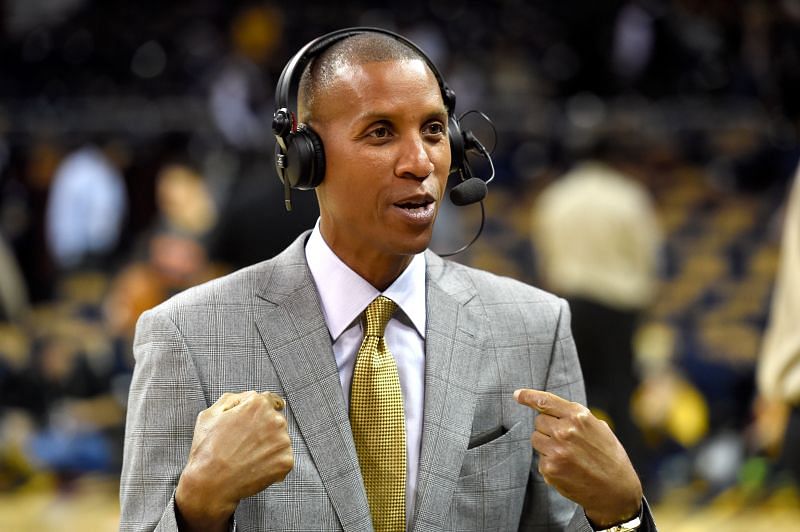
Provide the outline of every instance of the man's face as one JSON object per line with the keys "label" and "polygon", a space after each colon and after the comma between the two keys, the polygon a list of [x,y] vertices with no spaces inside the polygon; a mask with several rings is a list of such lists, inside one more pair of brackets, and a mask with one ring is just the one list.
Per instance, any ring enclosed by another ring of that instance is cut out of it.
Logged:
{"label": "man's face", "polygon": [[424,62],[420,60],[370,62],[340,67],[331,88],[318,96],[314,106],[312,126],[322,139],[326,160],[326,172],[322,184],[316,188],[320,206],[322,234],[328,244],[343,261],[369,280],[371,271],[404,268],[413,255],[425,249],[430,241],[433,225],[445,187],[450,165],[450,152],[447,131],[447,115],[437,81]]}

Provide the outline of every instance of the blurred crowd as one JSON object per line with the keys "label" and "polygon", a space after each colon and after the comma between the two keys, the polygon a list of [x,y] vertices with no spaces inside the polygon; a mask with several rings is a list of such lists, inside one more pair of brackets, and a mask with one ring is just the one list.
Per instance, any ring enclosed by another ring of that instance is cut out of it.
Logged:
{"label": "blurred crowd", "polygon": [[[0,0],[0,490],[12,490],[43,479],[64,489],[86,472],[118,473],[137,315],[184,288],[274,255],[317,219],[312,193],[295,193],[293,213],[284,213],[281,187],[274,170],[271,125],[274,83],[290,54],[315,36],[347,25],[381,26],[409,36],[433,58],[458,96],[457,112],[479,109],[493,119],[494,131],[468,116],[463,119],[492,148],[497,175],[486,200],[488,223],[481,239],[457,260],[542,286],[568,299],[592,408],[619,432],[655,500],[669,487],[692,485],[705,497],[737,485],[754,492],[793,482],[782,445],[792,400],[758,391],[756,379],[780,255],[784,208],[800,150],[800,0],[439,1],[413,2],[399,9],[389,2],[306,2],[295,7],[271,2],[178,1],[169,3],[85,0]],[[433,242],[436,251],[459,247],[475,230],[474,210],[445,207]]]}

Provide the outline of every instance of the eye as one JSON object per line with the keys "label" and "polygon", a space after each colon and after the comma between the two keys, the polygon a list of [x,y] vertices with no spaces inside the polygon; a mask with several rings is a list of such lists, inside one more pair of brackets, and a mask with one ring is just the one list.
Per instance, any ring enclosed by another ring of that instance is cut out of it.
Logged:
{"label": "eye", "polygon": [[425,126],[424,131],[423,129],[424,134],[429,135],[435,135],[437,136],[445,134],[445,126],[440,122],[431,122]]}
{"label": "eye", "polygon": [[390,137],[390,132],[388,128],[384,126],[379,126],[369,132],[368,136],[378,139],[384,139]]}

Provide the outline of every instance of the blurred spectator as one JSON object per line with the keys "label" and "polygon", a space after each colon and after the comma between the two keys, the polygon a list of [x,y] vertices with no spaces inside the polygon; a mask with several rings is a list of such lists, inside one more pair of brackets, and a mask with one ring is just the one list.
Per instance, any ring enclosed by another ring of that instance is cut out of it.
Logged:
{"label": "blurred spectator", "polygon": [[221,200],[219,222],[209,239],[209,250],[212,260],[234,269],[246,266],[271,257],[286,246],[302,231],[313,227],[318,211],[313,193],[293,193],[293,212],[287,213],[283,206],[283,191],[272,164],[270,151],[274,142],[270,126],[274,109],[270,63],[276,48],[284,43],[284,13],[273,6],[254,4],[237,9],[230,25],[231,49],[212,81],[209,96],[211,114],[228,147],[236,150],[236,168],[217,197]]}
{"label": "blurred spectator", "polygon": [[534,242],[540,254],[543,280],[547,288],[568,299],[572,312],[572,329],[584,375],[589,406],[601,416],[609,420],[641,474],[644,449],[630,413],[630,399],[638,380],[634,370],[633,337],[640,313],[650,304],[655,294],[661,236],[654,209],[647,191],[642,185],[619,170],[619,160],[611,156],[607,146],[599,146],[591,159],[581,163],[543,191],[534,207]]}
{"label": "blurred spectator", "polygon": [[6,476],[5,482],[23,482],[38,471],[49,472],[66,487],[77,476],[90,471],[114,472],[117,467],[124,417],[123,404],[112,393],[118,375],[129,373],[131,368],[116,360],[102,330],[97,324],[82,318],[71,316],[62,310],[47,315],[36,325],[41,334],[31,343],[20,342],[20,330],[6,329],[9,338],[0,343],[0,379],[3,390],[0,408],[0,428],[22,432],[4,438],[6,455],[0,465]]}
{"label": "blurred spectator", "polygon": [[152,236],[149,242],[149,261],[167,297],[196,284],[204,282],[222,273],[216,269],[210,261],[205,246],[195,238],[185,234],[163,231]]}
{"label": "blurred spectator", "polygon": [[[155,269],[147,263],[140,263],[127,267],[114,277],[107,295],[103,304],[103,312],[108,332],[112,337],[121,341],[120,349],[124,349],[125,355],[132,355],[131,350],[136,322],[140,314],[165,300],[168,296],[164,284],[156,273]],[[128,359],[132,366],[133,361],[132,356]]]}
{"label": "blurred spectator", "polygon": [[62,158],[62,149],[58,142],[43,136],[34,138],[29,145],[12,156],[5,174],[0,192],[0,221],[3,232],[14,252],[25,280],[30,299],[33,304],[51,299],[55,283],[55,269],[47,247],[45,236],[45,215],[51,183],[55,171]]}
{"label": "blurred spectator", "polygon": [[[800,325],[800,240],[800,172],[799,168],[786,205],[779,264],[768,325],[762,347],[757,371],[758,391],[765,401],[786,405],[790,409],[784,433],[779,462],[779,467],[790,472],[800,486]],[[762,406],[762,412],[770,410]]]}
{"label": "blurred spectator", "polygon": [[135,324],[141,312],[154,306],[181,290],[210,279],[223,272],[210,261],[206,243],[217,224],[217,208],[203,176],[189,165],[178,163],[168,163],[156,175],[156,198],[157,214],[152,226],[142,237],[140,255],[119,270],[112,278],[108,292],[103,302],[105,324],[117,351],[131,364],[130,352]]}
{"label": "blurred spectator", "polygon": [[233,51],[226,59],[211,83],[209,98],[210,111],[216,125],[230,145],[241,150],[261,150],[267,146],[271,138],[271,88],[264,66],[282,37],[282,20],[280,11],[272,7],[253,5],[241,10],[234,18],[230,28]]}
{"label": "blurred spectator", "polygon": [[108,142],[102,146],[86,145],[66,156],[59,166],[54,176],[47,208],[47,242],[56,263],[63,270],[71,270],[85,266],[94,267],[106,267],[110,258],[115,251],[126,215],[128,202],[124,180],[120,171],[125,164],[126,148],[117,142]]}
{"label": "blurred spectator", "polygon": [[29,364],[30,340],[26,330],[16,324],[0,321],[0,490],[16,487],[26,481],[32,471],[25,454],[25,437],[32,432],[32,423],[30,417],[23,412],[10,408],[19,390],[20,375]]}
{"label": "blurred spectator", "polygon": [[655,40],[654,23],[654,16],[638,1],[630,1],[620,8],[615,22],[612,51],[612,64],[614,72],[623,83],[632,84],[640,77],[650,62]]}
{"label": "blurred spectator", "polygon": [[7,321],[19,321],[26,315],[29,309],[29,302],[24,280],[13,251],[7,244],[1,231],[0,234],[0,322]]}
{"label": "blurred spectator", "polygon": [[89,401],[98,397],[105,392],[109,381],[105,372],[94,366],[75,334],[70,334],[63,331],[55,331],[39,340],[34,349],[32,362],[24,376],[24,384],[28,392],[18,395],[17,404],[33,414],[40,428],[30,441],[32,458],[55,471],[65,474],[107,469],[111,460],[111,454],[105,441],[97,432],[98,427]]}
{"label": "blurred spectator", "polygon": [[157,222],[161,229],[182,233],[201,239],[205,237],[214,227],[217,222],[217,209],[203,176],[186,164],[167,164],[159,172],[156,179],[156,203],[159,214]]}
{"label": "blurred spectator", "polygon": [[287,246],[304,230],[312,228],[319,214],[315,193],[307,191],[292,191],[292,212],[286,212],[283,202],[283,188],[272,166],[261,175],[245,176],[236,183],[221,215],[219,225],[212,236],[210,251],[214,260],[234,269],[241,268],[272,257]]}

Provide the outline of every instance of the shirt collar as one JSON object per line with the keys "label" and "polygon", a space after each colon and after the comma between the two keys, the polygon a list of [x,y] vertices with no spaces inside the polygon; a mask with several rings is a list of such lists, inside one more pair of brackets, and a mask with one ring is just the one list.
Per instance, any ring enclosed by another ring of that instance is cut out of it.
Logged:
{"label": "shirt collar", "polygon": [[[366,308],[381,292],[347,266],[330,248],[324,240],[319,229],[318,220],[305,248],[307,262],[321,300],[324,317],[332,338],[334,342],[363,312]],[[392,284],[381,294],[393,300],[408,318],[421,337],[425,337],[426,316],[425,301],[425,271],[426,263],[424,253],[419,253],[414,256],[410,264]]]}

